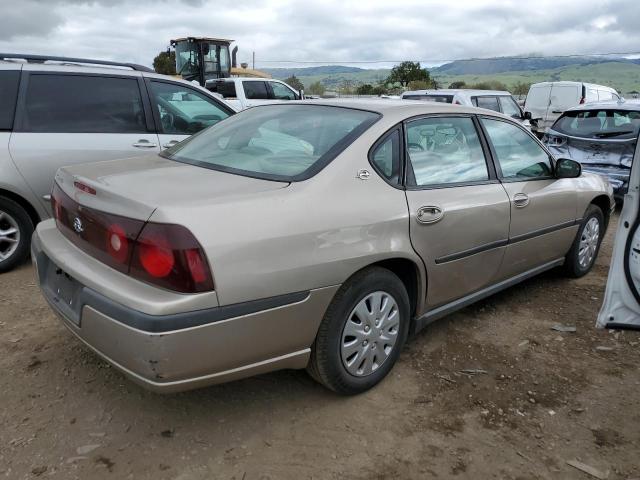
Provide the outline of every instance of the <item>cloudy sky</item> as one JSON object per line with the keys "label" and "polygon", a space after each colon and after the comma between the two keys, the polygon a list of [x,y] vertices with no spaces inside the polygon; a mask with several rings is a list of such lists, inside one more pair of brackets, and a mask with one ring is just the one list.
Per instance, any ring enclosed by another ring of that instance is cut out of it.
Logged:
{"label": "cloudy sky", "polygon": [[[0,0],[2,23],[0,30],[0,51],[87,57],[134,62],[150,66],[155,55],[166,48],[170,39],[186,35],[203,35],[234,39],[239,47],[239,61],[249,61],[252,51],[256,51],[256,67],[286,66],[273,61],[344,63],[410,59],[435,64],[454,59],[535,53],[550,55],[640,51],[640,9],[636,0],[537,0],[533,2],[486,0],[307,1],[265,0]],[[371,62],[365,67],[388,66]]]}

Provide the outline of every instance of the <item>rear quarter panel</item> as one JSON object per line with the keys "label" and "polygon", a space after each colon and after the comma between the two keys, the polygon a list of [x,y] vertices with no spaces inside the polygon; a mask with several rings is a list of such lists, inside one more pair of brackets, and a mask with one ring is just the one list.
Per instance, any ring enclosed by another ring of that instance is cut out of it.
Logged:
{"label": "rear quarter panel", "polygon": [[[203,245],[212,268],[216,290],[221,305],[230,304],[282,294],[341,284],[357,271],[370,264],[389,258],[406,258],[414,261],[420,270],[420,281],[424,282],[424,267],[411,246],[409,235],[409,217],[404,191],[392,187],[379,177],[369,164],[367,156],[369,147],[386,129],[377,123],[319,173],[308,180],[291,184],[285,188],[258,194],[230,196],[212,204],[189,208],[189,212],[179,208],[163,207],[154,212],[151,221],[179,223],[188,227]],[[368,169],[372,175],[367,181],[355,177],[359,169]]]}

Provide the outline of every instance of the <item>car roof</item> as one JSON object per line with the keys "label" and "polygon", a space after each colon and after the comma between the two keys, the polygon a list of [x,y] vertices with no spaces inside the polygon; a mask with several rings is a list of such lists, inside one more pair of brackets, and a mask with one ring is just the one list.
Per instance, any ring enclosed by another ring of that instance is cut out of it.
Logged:
{"label": "car roof", "polygon": [[[350,99],[327,99],[313,100],[289,101],[285,104],[312,105],[339,107],[366,110],[378,113],[384,116],[397,116],[406,118],[412,116],[443,113],[444,114],[458,114],[462,113],[475,114],[480,114],[488,116],[493,116],[513,120],[507,116],[495,111],[468,106],[431,102],[418,102],[410,100],[369,98],[361,99],[348,98]],[[261,106],[251,107],[254,108],[261,108]],[[282,101],[277,105],[283,105]]]}
{"label": "car roof", "polygon": [[640,111],[640,102],[631,100],[633,101],[612,101],[594,102],[582,104],[571,108],[566,110],[566,112],[573,111],[584,111],[604,109],[619,110],[636,111]]}
{"label": "car roof", "polygon": [[574,81],[554,81],[550,82],[541,82],[533,84],[529,87],[532,88],[556,85],[573,86],[571,85],[590,87],[598,89],[604,89],[613,92],[618,92],[614,88],[603,85],[591,83],[582,82]]}
{"label": "car roof", "polygon": [[474,89],[430,89],[426,90],[421,90],[407,91],[403,92],[403,95],[410,94],[433,95],[443,94],[445,95],[458,94],[481,95],[511,95],[511,93],[507,91],[490,90]]}

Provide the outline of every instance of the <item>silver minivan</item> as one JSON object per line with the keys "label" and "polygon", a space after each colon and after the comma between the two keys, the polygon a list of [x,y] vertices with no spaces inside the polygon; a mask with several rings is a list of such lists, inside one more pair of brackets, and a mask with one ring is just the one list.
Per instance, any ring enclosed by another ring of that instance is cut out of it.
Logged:
{"label": "silver minivan", "polygon": [[559,81],[555,82],[543,82],[531,85],[524,106],[525,115],[531,118],[531,130],[541,137],[567,109],[585,103],[619,100],[621,97],[615,89],[601,85],[571,81]]}

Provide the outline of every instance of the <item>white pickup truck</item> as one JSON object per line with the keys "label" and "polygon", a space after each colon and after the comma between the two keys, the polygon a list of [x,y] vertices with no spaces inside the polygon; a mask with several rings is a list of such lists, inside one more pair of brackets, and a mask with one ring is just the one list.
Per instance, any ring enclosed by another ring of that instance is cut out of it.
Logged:
{"label": "white pickup truck", "polygon": [[279,80],[262,78],[248,77],[232,77],[213,80],[207,82],[207,89],[222,96],[226,102],[239,111],[252,106],[256,105],[281,101],[298,100],[304,98],[301,90],[297,92],[287,84]]}

